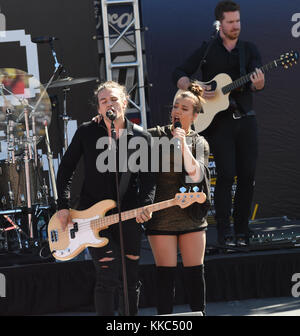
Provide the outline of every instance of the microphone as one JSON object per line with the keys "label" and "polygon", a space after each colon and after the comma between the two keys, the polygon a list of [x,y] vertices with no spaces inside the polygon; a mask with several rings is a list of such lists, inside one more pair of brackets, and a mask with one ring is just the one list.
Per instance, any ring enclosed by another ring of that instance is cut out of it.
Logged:
{"label": "microphone", "polygon": [[55,40],[60,40],[56,37],[42,36],[38,37],[36,37],[31,39],[32,42],[35,43],[47,43],[51,42]]}
{"label": "microphone", "polygon": [[221,21],[218,20],[214,21],[213,26],[217,32],[219,32],[220,26],[220,22]]}
{"label": "microphone", "polygon": [[111,120],[112,121],[114,121],[116,118],[116,113],[111,109],[109,109],[106,113],[107,118]]}
{"label": "microphone", "polygon": [[[181,122],[180,122],[179,118],[175,118],[174,121],[174,129],[179,128],[183,127],[182,126]],[[180,140],[176,138],[176,146],[179,151],[181,147],[181,145]]]}

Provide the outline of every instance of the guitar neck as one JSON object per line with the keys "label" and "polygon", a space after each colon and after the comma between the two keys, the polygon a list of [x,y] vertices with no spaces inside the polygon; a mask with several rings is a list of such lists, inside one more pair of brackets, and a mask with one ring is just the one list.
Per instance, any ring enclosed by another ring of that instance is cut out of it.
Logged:
{"label": "guitar neck", "polygon": [[[168,200],[152,204],[145,207],[136,208],[136,209],[125,211],[121,213],[121,220],[124,221],[135,218],[142,210],[143,208],[147,208],[150,212],[154,212],[167,208],[172,207],[176,205],[176,203],[175,199],[171,199],[169,200]],[[105,217],[91,221],[93,228],[97,229],[101,228],[105,228],[113,224],[115,224],[119,222],[119,214],[115,214],[113,215],[105,216]]]}
{"label": "guitar neck", "polygon": [[[252,74],[253,73],[246,74],[248,75],[243,76],[229,84],[223,87],[222,90],[223,94],[226,94],[235,89],[240,87],[245,84],[251,80],[250,78]],[[260,70],[264,73],[272,69],[277,67],[277,61],[275,60],[261,67]]]}

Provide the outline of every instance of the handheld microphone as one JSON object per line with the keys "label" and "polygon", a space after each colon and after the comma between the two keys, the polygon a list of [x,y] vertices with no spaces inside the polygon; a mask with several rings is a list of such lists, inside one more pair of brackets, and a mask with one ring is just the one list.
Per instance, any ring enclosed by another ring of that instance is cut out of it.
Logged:
{"label": "handheld microphone", "polygon": [[111,109],[109,109],[106,113],[107,118],[111,120],[112,121],[114,121],[116,118],[116,113]]}
{"label": "handheld microphone", "polygon": [[42,36],[38,37],[36,37],[31,39],[32,42],[35,43],[47,43],[51,42],[55,40],[60,40],[56,37]]}
{"label": "handheld microphone", "polygon": [[[183,127],[182,126],[181,122],[180,122],[179,118],[175,118],[174,121],[174,129],[179,128]],[[181,147],[181,144],[179,139],[176,139],[176,146],[179,151]]]}

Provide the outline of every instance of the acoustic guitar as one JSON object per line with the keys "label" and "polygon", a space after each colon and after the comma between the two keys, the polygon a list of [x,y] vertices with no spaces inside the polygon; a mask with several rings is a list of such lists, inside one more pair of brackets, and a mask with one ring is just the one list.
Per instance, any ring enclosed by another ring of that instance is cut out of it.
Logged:
{"label": "acoustic guitar", "polygon": [[[252,73],[245,75],[234,81],[233,82],[229,75],[224,73],[220,73],[211,80],[207,82],[203,83],[211,88],[210,91],[215,91],[215,95],[213,98],[207,99],[205,103],[202,104],[203,109],[203,113],[199,113],[195,121],[194,120],[195,131],[199,133],[205,130],[209,126],[218,112],[226,110],[229,106],[229,95],[231,91],[240,87],[250,81],[251,81],[250,77]],[[299,57],[299,53],[295,51],[291,51],[282,55],[277,59],[261,67],[260,69],[264,73],[270,70],[281,66],[286,69],[297,63]]]}

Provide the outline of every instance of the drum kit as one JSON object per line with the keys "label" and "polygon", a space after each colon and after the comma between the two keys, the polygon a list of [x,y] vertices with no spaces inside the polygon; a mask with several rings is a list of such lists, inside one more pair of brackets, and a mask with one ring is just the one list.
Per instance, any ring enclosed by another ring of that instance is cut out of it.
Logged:
{"label": "drum kit", "polygon": [[[38,247],[46,240],[47,224],[55,210],[57,195],[53,161],[48,132],[48,128],[51,122],[52,110],[51,102],[47,90],[53,88],[63,88],[65,98],[70,86],[96,80],[98,78],[88,77],[75,79],[70,77],[50,81],[45,85],[41,84],[35,77],[21,70],[12,68],[0,68],[0,75],[0,253],[22,251],[34,247]],[[45,139],[49,171],[43,171],[42,151],[36,146]],[[64,124],[64,150],[67,150],[67,124],[70,119],[67,115],[66,104],[64,100],[64,109],[62,117]]]}

